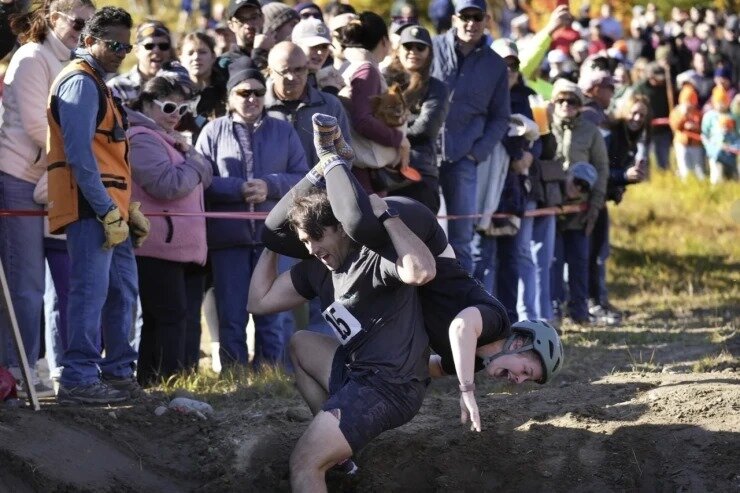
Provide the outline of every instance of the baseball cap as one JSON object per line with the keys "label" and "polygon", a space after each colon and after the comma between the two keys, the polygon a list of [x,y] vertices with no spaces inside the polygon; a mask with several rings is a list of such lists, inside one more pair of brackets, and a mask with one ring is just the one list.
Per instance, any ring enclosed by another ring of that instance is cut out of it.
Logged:
{"label": "baseball cap", "polygon": [[464,10],[472,8],[480,10],[484,12],[487,10],[487,6],[485,0],[456,0],[455,3],[455,13],[459,13]]}
{"label": "baseball cap", "polygon": [[328,27],[322,22],[315,18],[307,18],[301,20],[293,29],[291,39],[293,43],[310,47],[327,44],[331,44],[331,36]]}
{"label": "baseball cap", "polygon": [[558,63],[564,63],[570,59],[567,54],[565,54],[562,50],[558,49],[554,49],[547,53],[547,61],[549,64]]}
{"label": "baseball cap", "polygon": [[597,172],[594,166],[587,162],[578,162],[573,164],[568,168],[567,173],[571,175],[575,179],[581,180],[589,185],[589,190],[592,189],[597,179]]}
{"label": "baseball cap", "polygon": [[600,70],[590,70],[585,73],[583,77],[579,81],[578,86],[582,91],[586,92],[596,87],[605,87],[610,86],[614,89],[615,85],[614,79],[608,71]]}
{"label": "baseball cap", "polygon": [[240,8],[245,7],[252,7],[257,9],[261,9],[261,5],[259,0],[230,0],[226,13],[225,17],[227,20],[232,18]]}
{"label": "baseball cap", "polygon": [[501,58],[514,57],[518,58],[518,49],[515,43],[511,40],[507,38],[501,38],[493,41],[491,47],[495,53],[497,53]]}
{"label": "baseball cap", "polygon": [[432,46],[431,37],[429,31],[423,27],[418,25],[412,25],[405,28],[401,31],[399,44],[412,43],[420,43],[428,46]]}

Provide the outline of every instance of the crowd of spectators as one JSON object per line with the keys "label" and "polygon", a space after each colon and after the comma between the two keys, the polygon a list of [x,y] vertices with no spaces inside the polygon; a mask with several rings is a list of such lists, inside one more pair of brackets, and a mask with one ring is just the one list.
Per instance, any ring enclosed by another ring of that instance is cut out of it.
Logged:
{"label": "crowd of spectators", "polygon": [[[396,163],[379,168],[357,163],[352,171],[367,192],[412,197],[438,213],[444,206],[449,241],[460,263],[504,304],[511,320],[540,319],[559,324],[564,316],[579,324],[619,324],[623,314],[609,303],[605,268],[609,252],[609,202],[628,200],[627,187],[645,180],[653,172],[674,168],[682,179],[737,180],[740,114],[740,23],[737,16],[711,9],[673,9],[664,20],[653,3],[633,8],[630,19],[616,19],[608,2],[595,11],[557,6],[538,31],[518,0],[508,0],[495,21],[484,0],[432,0],[428,13],[436,34],[420,25],[421,13],[413,0],[395,0],[389,20],[343,3],[286,5],[275,1],[231,0],[227,5],[204,11],[197,31],[174,33],[162,22],[151,18],[135,28],[133,45],[103,40],[115,53],[132,52],[136,63],[126,72],[108,75],[106,85],[118,99],[125,122],[133,195],[143,213],[182,212],[196,216],[152,216],[149,236],[136,249],[138,316],[131,315],[129,342],[141,386],[198,366],[202,310],[215,345],[214,367],[287,365],[286,344],[298,324],[314,331],[327,331],[318,306],[311,302],[304,312],[254,317],[255,348],[247,348],[249,282],[262,249],[263,221],[197,217],[199,212],[267,212],[318,162],[310,118],[318,113],[335,116],[348,141],[374,149],[392,149]],[[12,50],[4,76],[0,136],[0,209],[44,210],[49,202],[47,144],[50,123],[46,105],[55,80],[74,52],[80,58],[86,25],[96,8],[92,0],[46,0],[37,6],[2,0],[0,57]],[[0,253],[30,365],[45,355],[54,380],[66,366],[83,365],[81,345],[119,351],[99,314],[83,330],[66,317],[76,309],[70,298],[69,240],[41,217],[0,217]],[[407,117],[404,126],[393,126],[378,114],[379,99],[393,83],[401,88]],[[0,362],[20,377],[5,317],[0,316]],[[571,214],[528,215],[529,210],[581,205]],[[194,6],[184,1],[177,29],[183,31]],[[34,385],[41,394],[52,392],[35,374]],[[279,268],[287,270],[293,261],[283,258]],[[97,212],[95,199],[85,196],[92,211]]]}

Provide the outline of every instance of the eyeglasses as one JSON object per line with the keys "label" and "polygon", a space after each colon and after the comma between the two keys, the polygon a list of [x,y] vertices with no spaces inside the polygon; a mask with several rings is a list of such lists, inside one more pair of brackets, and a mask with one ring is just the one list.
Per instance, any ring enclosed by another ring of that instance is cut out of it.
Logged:
{"label": "eyeglasses", "polygon": [[86,19],[78,18],[62,12],[57,12],[69,20],[70,20],[71,25],[74,30],[80,32],[84,29],[87,21]]}
{"label": "eyeglasses", "polygon": [[253,96],[258,97],[264,97],[266,93],[266,88],[260,88],[258,89],[244,89],[236,90],[235,93],[238,96],[242,98],[247,99]]}
{"label": "eyeglasses", "polygon": [[559,105],[566,104],[572,106],[580,106],[580,102],[578,99],[574,98],[560,98],[556,100],[555,99],[555,104]]}
{"label": "eyeglasses", "polygon": [[318,11],[314,10],[308,10],[304,9],[304,10],[300,12],[300,17],[303,19],[315,18],[321,20],[321,15]]}
{"label": "eyeglasses", "polygon": [[410,42],[406,43],[403,43],[403,47],[408,51],[412,51],[423,52],[428,48],[428,46],[422,43]]}
{"label": "eyeglasses", "polygon": [[457,14],[457,18],[464,23],[470,22],[470,21],[478,23],[483,21],[486,15],[482,12],[474,12],[472,13],[463,13]]}
{"label": "eyeglasses", "polygon": [[275,74],[283,78],[291,74],[297,77],[303,76],[307,73],[308,69],[305,65],[300,67],[286,68],[281,71],[273,70]]}
{"label": "eyeglasses", "polygon": [[155,47],[159,48],[160,51],[169,51],[171,47],[171,44],[167,42],[163,42],[157,43],[149,42],[151,43],[146,43],[142,45],[146,51],[152,51]]}
{"label": "eyeglasses", "polygon": [[168,115],[172,114],[176,112],[181,116],[188,112],[191,106],[191,103],[187,102],[179,104],[169,101],[162,101],[155,99],[153,101],[160,109],[164,113]]}
{"label": "eyeglasses", "polygon": [[99,41],[103,42],[108,50],[118,53],[123,51],[127,54],[131,52],[133,48],[133,45],[119,41],[107,40],[100,38],[94,38]]}
{"label": "eyeglasses", "polygon": [[258,21],[262,18],[262,12],[247,16],[240,16],[242,17],[236,16],[232,17],[231,21],[232,20],[239,25],[250,24],[254,23]]}

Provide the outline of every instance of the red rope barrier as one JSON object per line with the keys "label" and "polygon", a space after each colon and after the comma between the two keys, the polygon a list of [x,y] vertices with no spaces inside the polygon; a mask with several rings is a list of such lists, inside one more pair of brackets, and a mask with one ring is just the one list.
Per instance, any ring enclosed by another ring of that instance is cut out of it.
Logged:
{"label": "red rope barrier", "polygon": [[[144,212],[145,215],[151,217],[203,217],[215,219],[265,220],[268,213],[260,212],[204,212],[200,213],[180,212]],[[524,213],[523,217],[539,217],[552,215],[571,214],[585,211],[589,207],[584,203],[579,204],[568,205],[531,210]],[[48,211],[0,209],[0,217],[33,217],[46,216]],[[473,214],[471,215],[451,215],[437,216],[438,219],[454,220],[461,219],[475,219],[484,217],[486,214]],[[500,213],[490,214],[491,218],[502,219],[516,216],[512,214]]]}

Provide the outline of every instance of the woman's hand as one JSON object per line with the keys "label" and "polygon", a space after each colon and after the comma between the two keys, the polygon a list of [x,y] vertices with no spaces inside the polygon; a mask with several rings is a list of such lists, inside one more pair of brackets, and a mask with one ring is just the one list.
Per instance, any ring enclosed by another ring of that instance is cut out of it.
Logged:
{"label": "woman's hand", "polygon": [[473,390],[472,391],[461,392],[460,402],[461,414],[461,423],[466,424],[469,418],[471,423],[470,427],[471,431],[481,432],[481,423],[479,411]]}
{"label": "woman's hand", "polygon": [[626,170],[624,174],[625,180],[631,183],[638,183],[644,180],[645,176],[645,173],[642,167],[638,164],[631,167]]}
{"label": "woman's hand", "polygon": [[180,133],[176,131],[172,130],[173,131],[163,132],[162,133],[167,136],[174,140],[173,146],[178,150],[183,153],[184,153],[191,149],[192,145],[188,141],[185,136]]}
{"label": "woman's hand", "polygon": [[260,179],[252,179],[243,183],[242,188],[242,194],[246,203],[251,203],[256,204],[264,202],[267,197],[267,185],[265,181]]}

